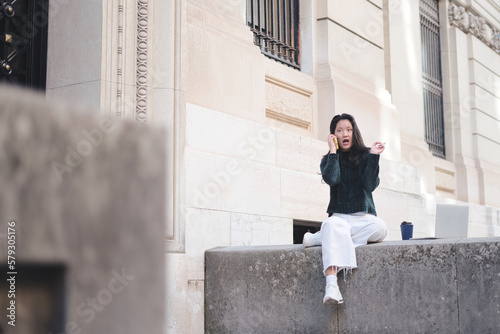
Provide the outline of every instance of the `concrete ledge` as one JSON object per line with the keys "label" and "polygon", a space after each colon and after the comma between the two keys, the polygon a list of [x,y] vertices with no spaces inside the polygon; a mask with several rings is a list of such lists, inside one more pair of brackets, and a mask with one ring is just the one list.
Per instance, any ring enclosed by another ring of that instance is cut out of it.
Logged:
{"label": "concrete ledge", "polygon": [[394,241],[357,247],[358,268],[344,281],[340,275],[339,283],[344,299],[344,304],[337,306],[322,306],[325,284],[321,261],[321,247],[304,248],[300,245],[216,248],[205,252],[205,333],[448,333],[500,333],[500,238]]}

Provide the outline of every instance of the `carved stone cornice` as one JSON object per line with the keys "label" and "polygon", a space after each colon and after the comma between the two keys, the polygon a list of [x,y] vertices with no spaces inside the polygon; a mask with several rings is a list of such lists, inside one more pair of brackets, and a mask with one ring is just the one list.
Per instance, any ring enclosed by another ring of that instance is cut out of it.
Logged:
{"label": "carved stone cornice", "polygon": [[297,87],[293,87],[282,81],[266,76],[265,81],[265,104],[266,116],[272,118],[300,127],[307,129],[309,129],[312,119],[312,104],[311,97],[312,93],[304,90]]}
{"label": "carved stone cornice", "polygon": [[451,24],[457,27],[464,32],[475,36],[491,48],[498,53],[500,53],[500,31],[496,28],[487,23],[485,19],[477,15],[464,7],[450,2],[449,13],[449,19]]}

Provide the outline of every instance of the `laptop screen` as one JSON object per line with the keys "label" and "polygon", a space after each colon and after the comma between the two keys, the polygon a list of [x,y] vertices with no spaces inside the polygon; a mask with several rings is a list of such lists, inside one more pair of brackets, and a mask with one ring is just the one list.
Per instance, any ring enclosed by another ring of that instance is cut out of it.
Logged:
{"label": "laptop screen", "polygon": [[467,238],[469,214],[469,207],[465,205],[445,204],[437,204],[436,210],[435,233],[435,238]]}

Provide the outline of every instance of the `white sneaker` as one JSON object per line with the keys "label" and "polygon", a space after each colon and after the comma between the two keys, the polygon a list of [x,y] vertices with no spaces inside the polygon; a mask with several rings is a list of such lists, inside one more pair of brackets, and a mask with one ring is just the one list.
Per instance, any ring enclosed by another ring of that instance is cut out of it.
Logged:
{"label": "white sneaker", "polygon": [[328,283],[326,286],[325,291],[325,295],[323,301],[323,305],[341,304],[343,303],[343,299],[339,289],[338,284],[334,283]]}
{"label": "white sneaker", "polygon": [[322,244],[321,241],[321,232],[319,231],[313,234],[309,232],[307,232],[304,234],[303,241],[303,246],[306,247],[318,246]]}

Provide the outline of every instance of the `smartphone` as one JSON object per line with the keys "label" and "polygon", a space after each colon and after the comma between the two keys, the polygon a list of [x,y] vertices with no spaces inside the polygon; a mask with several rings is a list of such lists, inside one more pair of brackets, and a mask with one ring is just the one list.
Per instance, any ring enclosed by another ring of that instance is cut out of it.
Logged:
{"label": "smartphone", "polygon": [[336,137],[334,137],[333,140],[335,144],[337,151],[339,148],[338,141]]}

